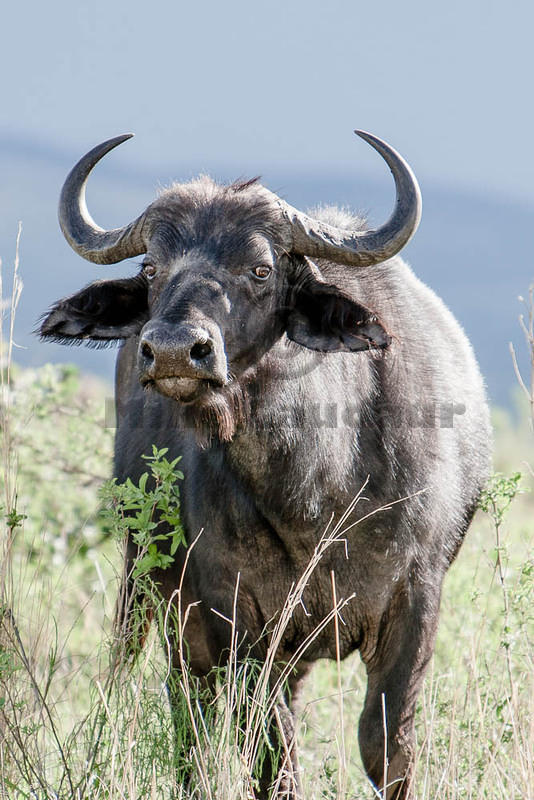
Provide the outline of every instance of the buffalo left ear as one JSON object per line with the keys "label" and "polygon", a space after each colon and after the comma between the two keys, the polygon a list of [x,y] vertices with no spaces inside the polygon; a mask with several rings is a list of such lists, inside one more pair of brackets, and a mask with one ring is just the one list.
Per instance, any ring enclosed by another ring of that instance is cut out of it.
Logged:
{"label": "buffalo left ear", "polygon": [[129,279],[103,280],[91,284],[79,292],[56,303],[42,321],[39,332],[41,338],[65,344],[85,342],[98,342],[102,344],[123,339],[138,333],[146,322],[148,317],[147,284],[143,277],[137,276]]}
{"label": "buffalo left ear", "polygon": [[294,290],[291,306],[286,322],[286,331],[288,338],[310,349],[325,352],[341,351],[350,352],[379,348],[385,348],[391,343],[391,338],[375,314],[369,309],[355,301],[334,285],[321,282],[309,274],[304,283]]}

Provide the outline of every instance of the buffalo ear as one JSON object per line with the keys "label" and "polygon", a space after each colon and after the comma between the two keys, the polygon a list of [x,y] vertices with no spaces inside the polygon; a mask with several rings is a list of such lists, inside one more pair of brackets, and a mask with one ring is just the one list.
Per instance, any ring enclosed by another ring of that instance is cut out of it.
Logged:
{"label": "buffalo ear", "polygon": [[105,343],[126,338],[139,332],[148,319],[147,285],[145,279],[139,276],[130,279],[104,280],[92,283],[79,292],[56,303],[42,321],[39,332],[41,338],[66,344],[77,343],[84,341]]}
{"label": "buffalo ear", "polygon": [[310,349],[325,352],[341,351],[350,352],[379,348],[385,348],[391,343],[391,338],[375,314],[369,309],[357,302],[334,285],[325,283],[318,279],[309,271],[304,281],[294,288],[290,309],[286,321],[286,331],[288,338]]}

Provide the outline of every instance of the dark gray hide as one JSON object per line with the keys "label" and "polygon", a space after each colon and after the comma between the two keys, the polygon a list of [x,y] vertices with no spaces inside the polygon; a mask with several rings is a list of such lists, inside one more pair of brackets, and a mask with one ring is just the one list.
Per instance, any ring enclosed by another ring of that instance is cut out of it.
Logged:
{"label": "dark gray hide", "polygon": [[[415,701],[434,645],[443,576],[460,547],[489,468],[490,434],[484,388],[470,345],[448,309],[396,254],[416,228],[420,212],[416,179],[392,165],[397,187],[397,207],[391,220],[376,232],[366,233],[362,221],[333,208],[305,218],[256,182],[221,187],[207,178],[166,190],[133,224],[113,232],[96,228],[83,204],[85,177],[102,155],[126,137],[92,150],[71,173],[63,191],[60,218],[65,235],[77,252],[98,263],[112,263],[137,253],[146,253],[142,273],[133,279],[98,282],[57,304],[42,323],[41,336],[67,342],[124,340],[117,363],[116,397],[118,421],[114,475],[137,480],[153,443],[183,457],[183,522],[189,543],[203,530],[190,554],[181,604],[200,601],[192,610],[185,632],[193,671],[201,677],[225,659],[231,628],[212,608],[231,619],[238,572],[237,630],[256,658],[265,657],[268,635],[292,585],[301,577],[332,517],[337,521],[364,485],[363,497],[348,518],[342,538],[324,552],[286,629],[277,657],[287,662],[333,608],[332,571],[338,600],[350,598],[339,626],[341,658],[358,649],[368,672],[368,690],[359,726],[360,750],[370,779],[381,788],[383,776],[382,694],[387,712],[388,800],[410,796]],[[285,736],[292,738],[291,704],[301,678],[315,659],[337,655],[333,621],[312,640],[291,680],[292,697],[280,698]],[[290,746],[290,763],[284,763],[283,797],[299,797],[295,748]],[[179,584],[184,559],[180,554],[175,567],[154,576],[169,599]],[[272,774],[281,765],[267,763],[260,778],[259,797],[267,797]],[[392,164],[391,148],[368,135],[367,139]],[[126,574],[136,554],[129,546]]]}

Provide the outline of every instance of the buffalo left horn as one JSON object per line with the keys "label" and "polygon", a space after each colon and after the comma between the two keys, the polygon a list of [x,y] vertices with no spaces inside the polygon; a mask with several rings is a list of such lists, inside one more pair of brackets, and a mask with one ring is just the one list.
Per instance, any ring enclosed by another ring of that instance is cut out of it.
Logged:
{"label": "buffalo left horn", "polygon": [[59,207],[59,222],[64,235],[70,245],[79,255],[92,262],[102,264],[112,264],[146,252],[146,245],[143,234],[144,213],[133,222],[121,228],[105,230],[96,225],[87,208],[85,197],[85,189],[89,175],[96,164],[111,150],[134,135],[125,134],[103,142],[82,157],[67,176],[61,193]]}

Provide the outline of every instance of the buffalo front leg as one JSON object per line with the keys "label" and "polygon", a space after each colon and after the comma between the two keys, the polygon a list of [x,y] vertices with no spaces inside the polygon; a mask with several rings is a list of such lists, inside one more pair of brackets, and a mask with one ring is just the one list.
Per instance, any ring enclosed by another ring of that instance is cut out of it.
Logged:
{"label": "buffalo front leg", "polygon": [[280,691],[274,708],[268,732],[270,746],[265,748],[261,760],[261,768],[257,770],[259,791],[256,796],[258,800],[301,800],[298,759],[295,736],[295,724],[294,715],[282,691]]}
{"label": "buffalo front leg", "polygon": [[427,584],[423,589],[411,585],[396,595],[380,623],[372,652],[362,647],[362,656],[367,668],[368,684],[365,702],[359,725],[359,741],[362,758],[367,774],[386,800],[406,800],[412,796],[411,789],[415,744],[414,720],[416,701],[428,663],[433,653],[439,608],[439,585],[433,597]]}
{"label": "buffalo front leg", "polygon": [[190,673],[185,674],[178,669],[173,669],[167,679],[167,690],[174,733],[173,754],[173,762],[177,797],[203,798],[202,786],[209,777],[202,772],[202,759],[197,757],[208,745],[203,732],[203,717],[206,709],[213,701],[215,686],[215,680],[212,675],[197,677]]}
{"label": "buffalo front leg", "polygon": [[[210,650],[202,616],[197,605],[191,601],[191,589],[185,580],[179,590],[173,589],[172,577],[154,572],[161,596],[157,615],[160,639],[167,667],[166,684],[174,733],[174,765],[178,796],[201,797],[200,788],[207,779],[202,767],[202,753],[208,745],[206,734],[206,726],[212,714],[216,685],[216,673],[212,667],[217,658]],[[179,787],[184,787],[185,795],[180,794]]]}

